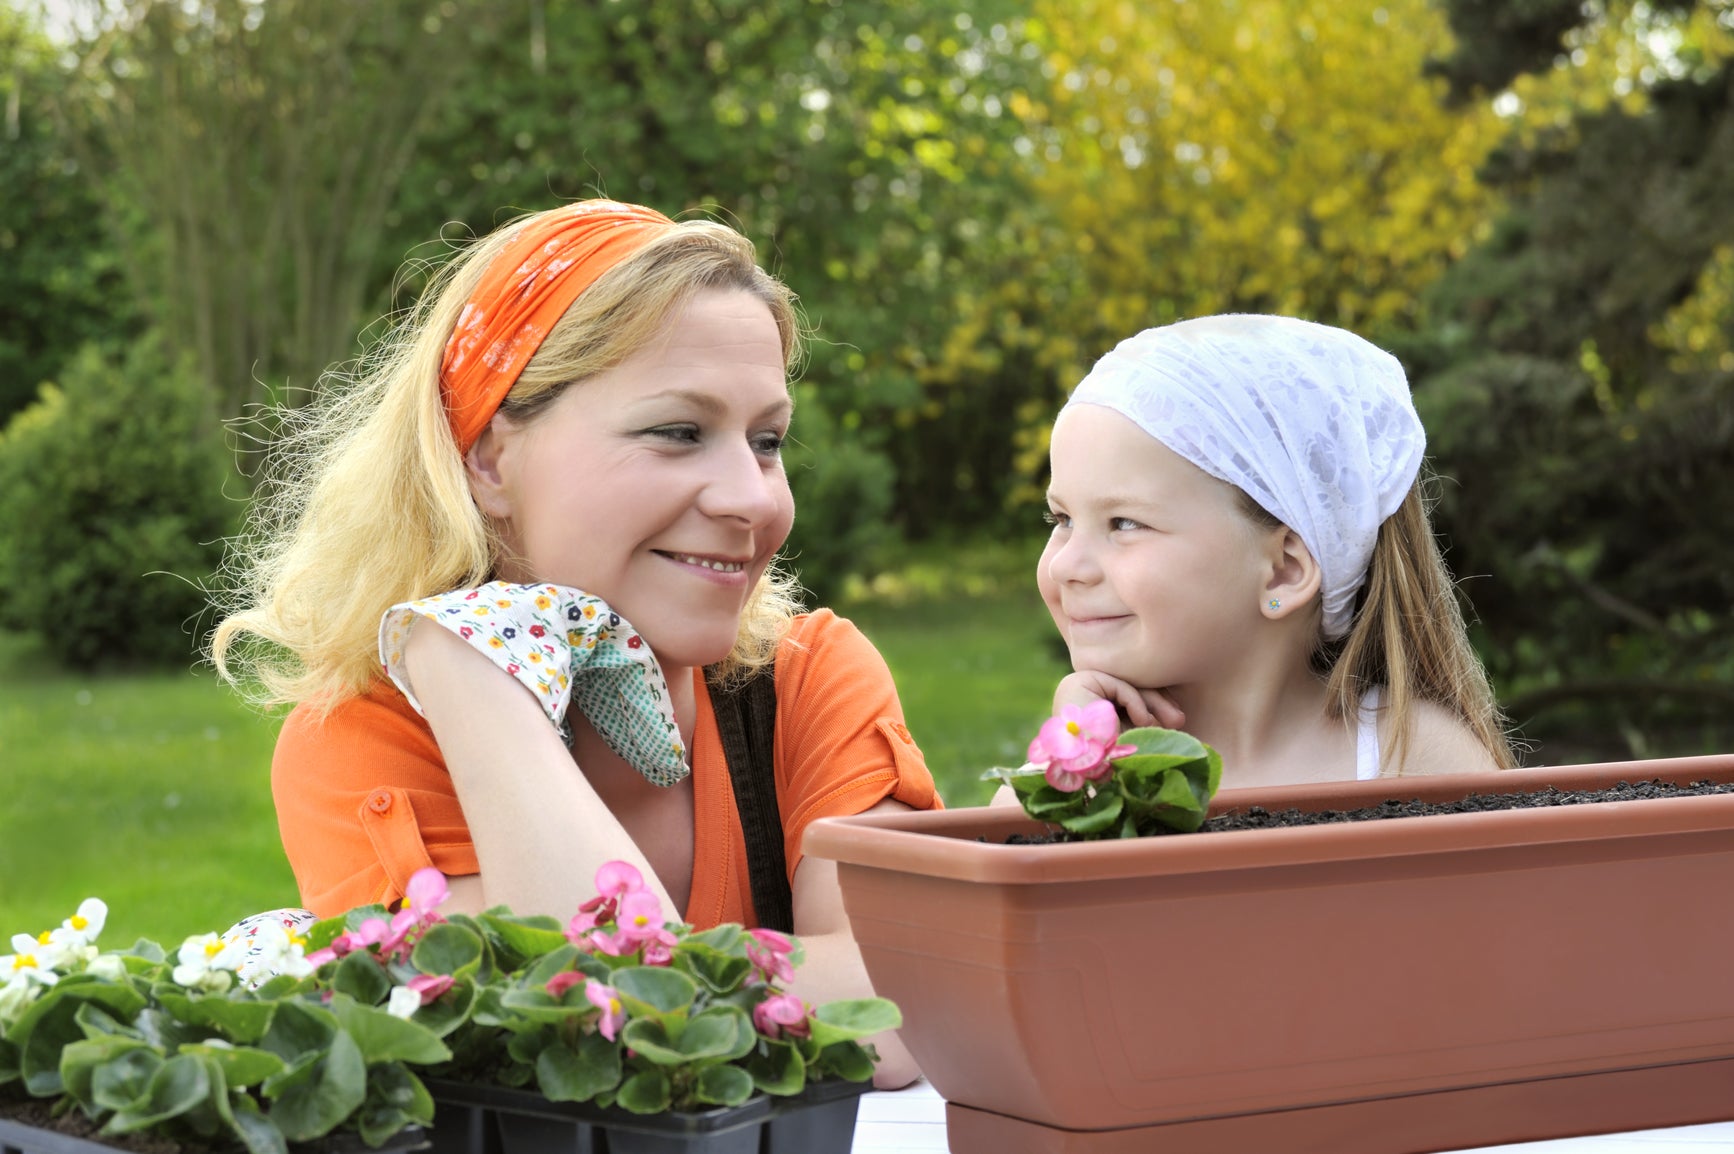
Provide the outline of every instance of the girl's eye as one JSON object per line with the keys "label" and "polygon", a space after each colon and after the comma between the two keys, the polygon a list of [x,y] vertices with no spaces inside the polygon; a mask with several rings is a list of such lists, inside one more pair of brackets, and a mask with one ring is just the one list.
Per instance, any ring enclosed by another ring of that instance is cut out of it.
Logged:
{"label": "girl's eye", "polygon": [[1042,520],[1050,526],[1058,528],[1070,526],[1070,519],[1068,515],[1051,511],[1043,511]]}
{"label": "girl's eye", "polygon": [[1110,531],[1125,531],[1143,528],[1142,524],[1130,518],[1122,517],[1110,518],[1109,525]]}

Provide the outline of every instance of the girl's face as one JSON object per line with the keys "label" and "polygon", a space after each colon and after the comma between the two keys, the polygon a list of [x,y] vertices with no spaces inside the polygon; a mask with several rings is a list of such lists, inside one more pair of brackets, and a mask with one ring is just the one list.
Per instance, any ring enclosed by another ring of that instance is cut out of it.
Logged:
{"label": "girl's face", "polygon": [[482,510],[497,520],[508,552],[497,576],[512,582],[548,582],[576,587],[604,599],[638,630],[665,666],[698,666],[722,659],[732,648],[746,601],[793,525],[793,502],[779,453],[792,411],[778,329],[767,305],[743,290],[714,290],[701,293],[670,324],[663,338],[609,371],[569,388],[541,413],[523,424],[498,415],[470,455],[472,489]]}
{"label": "girl's face", "polygon": [[1260,530],[1238,508],[1236,490],[1183,459],[1123,416],[1102,406],[1083,404],[1064,410],[1053,431],[1050,448],[1052,483],[1047,497],[1054,529],[1039,562],[1037,580],[1043,598],[1069,648],[1074,669],[1104,672],[1140,688],[1166,688],[1205,681],[1238,659],[1262,620],[1261,597],[1270,569]]}

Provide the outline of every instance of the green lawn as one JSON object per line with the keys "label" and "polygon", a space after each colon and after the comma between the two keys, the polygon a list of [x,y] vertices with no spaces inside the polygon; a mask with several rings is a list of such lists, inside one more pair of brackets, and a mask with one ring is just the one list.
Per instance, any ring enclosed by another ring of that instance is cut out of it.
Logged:
{"label": "green lawn", "polygon": [[[61,922],[87,896],[101,896],[112,909],[101,943],[113,948],[145,935],[170,946],[192,933],[221,930],[245,914],[297,902],[293,880],[278,843],[267,772],[278,723],[243,706],[206,671],[86,676],[60,670],[47,653],[17,638],[0,637],[0,953],[13,933],[36,932]],[[900,559],[895,573],[855,589],[836,606],[880,646],[898,682],[911,729],[922,746],[948,805],[979,804],[992,790],[978,775],[992,764],[1016,764],[1047,709],[1054,682],[1064,671],[1049,640],[1053,630],[1028,578],[1032,550],[995,546],[958,556],[916,552]]]}

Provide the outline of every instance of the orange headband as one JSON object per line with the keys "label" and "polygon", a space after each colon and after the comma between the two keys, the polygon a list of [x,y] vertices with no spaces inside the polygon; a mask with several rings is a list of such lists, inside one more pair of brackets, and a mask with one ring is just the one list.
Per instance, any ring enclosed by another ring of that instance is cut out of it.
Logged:
{"label": "orange headband", "polygon": [[440,377],[442,396],[460,453],[466,453],[483,431],[544,338],[577,297],[598,278],[675,225],[668,217],[645,207],[598,199],[581,202],[532,218],[493,260],[465,305],[445,348]]}

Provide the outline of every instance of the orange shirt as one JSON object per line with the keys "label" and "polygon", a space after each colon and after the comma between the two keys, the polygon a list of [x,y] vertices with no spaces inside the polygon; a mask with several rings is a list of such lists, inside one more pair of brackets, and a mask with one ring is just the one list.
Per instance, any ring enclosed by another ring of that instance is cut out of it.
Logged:
{"label": "orange shirt", "polygon": [[[289,714],[273,758],[272,780],[281,836],[305,905],[322,918],[358,905],[397,900],[415,870],[432,865],[451,877],[479,873],[478,859],[456,794],[429,725],[384,678],[369,693],[343,702],[321,721],[303,706]],[[869,641],[848,621],[824,610],[798,617],[777,651],[776,674],[775,778],[791,882],[801,858],[801,839],[807,825],[817,817],[856,814],[889,797],[919,810],[942,806],[924,761],[905,726],[889,670]],[[701,670],[694,671],[698,718],[690,747],[694,787],[694,860],[686,920],[700,929],[728,921],[754,925],[745,846],[717,726]]]}

